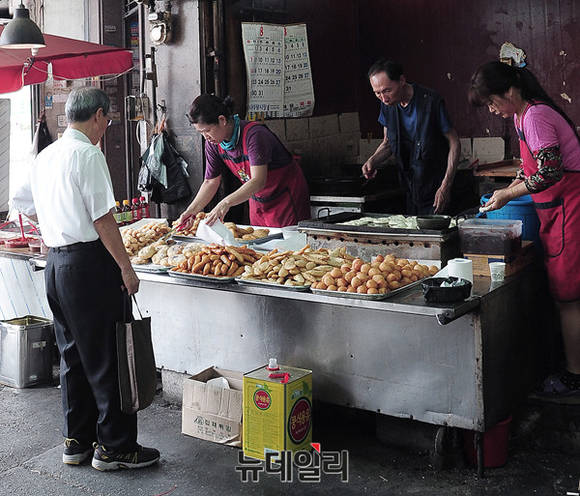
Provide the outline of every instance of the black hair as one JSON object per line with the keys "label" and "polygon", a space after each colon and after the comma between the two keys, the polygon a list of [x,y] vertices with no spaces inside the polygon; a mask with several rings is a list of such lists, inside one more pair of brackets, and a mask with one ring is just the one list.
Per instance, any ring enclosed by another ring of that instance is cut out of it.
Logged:
{"label": "black hair", "polygon": [[385,72],[389,79],[394,81],[399,80],[403,73],[403,68],[402,64],[394,61],[382,58],[373,63],[369,69],[367,74],[369,78],[376,74],[381,72]]}
{"label": "black hair", "polygon": [[492,95],[503,96],[512,87],[519,89],[523,99],[527,101],[537,101],[544,102],[558,112],[568,123],[580,141],[576,127],[574,123],[546,92],[532,72],[525,68],[518,68],[499,61],[493,61],[481,65],[472,76],[468,96],[469,103],[475,106],[483,106],[488,104]]}
{"label": "black hair", "polygon": [[229,120],[233,117],[234,100],[229,96],[227,96],[223,99],[215,95],[209,94],[203,94],[194,99],[187,115],[191,123],[215,124],[219,123],[218,119],[221,114]]}

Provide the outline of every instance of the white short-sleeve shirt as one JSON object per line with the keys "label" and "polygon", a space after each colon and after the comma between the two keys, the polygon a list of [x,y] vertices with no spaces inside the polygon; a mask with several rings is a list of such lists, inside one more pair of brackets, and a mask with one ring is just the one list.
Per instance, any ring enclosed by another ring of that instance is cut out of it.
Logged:
{"label": "white short-sleeve shirt", "polygon": [[60,139],[43,150],[32,164],[28,183],[22,185],[13,197],[12,206],[24,214],[37,214],[44,242],[50,247],[59,247],[81,242],[95,241],[99,237],[93,223],[112,209],[115,205],[114,196],[110,176],[104,155],[100,149],[91,143],[85,134],[77,130],[68,128]]}

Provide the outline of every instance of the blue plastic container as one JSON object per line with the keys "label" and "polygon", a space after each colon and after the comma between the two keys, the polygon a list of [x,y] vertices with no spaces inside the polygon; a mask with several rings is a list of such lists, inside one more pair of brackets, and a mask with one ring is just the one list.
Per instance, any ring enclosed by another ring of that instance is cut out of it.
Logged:
{"label": "blue plastic container", "polygon": [[[538,244],[540,243],[539,236],[539,220],[532,199],[530,195],[526,195],[508,202],[505,206],[500,209],[486,213],[487,218],[492,219],[517,219],[521,220],[523,224],[522,229],[522,239],[532,241]],[[486,194],[481,197],[481,204],[483,205],[488,202],[492,194]]]}

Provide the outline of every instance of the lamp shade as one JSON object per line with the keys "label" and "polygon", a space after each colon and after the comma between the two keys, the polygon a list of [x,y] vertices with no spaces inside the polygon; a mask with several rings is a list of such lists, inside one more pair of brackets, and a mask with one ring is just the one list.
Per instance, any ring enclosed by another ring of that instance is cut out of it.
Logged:
{"label": "lamp shade", "polygon": [[21,3],[15,10],[13,18],[5,27],[0,36],[0,48],[19,49],[36,49],[45,47],[45,41],[42,33],[38,26],[29,18],[29,10],[24,7]]}

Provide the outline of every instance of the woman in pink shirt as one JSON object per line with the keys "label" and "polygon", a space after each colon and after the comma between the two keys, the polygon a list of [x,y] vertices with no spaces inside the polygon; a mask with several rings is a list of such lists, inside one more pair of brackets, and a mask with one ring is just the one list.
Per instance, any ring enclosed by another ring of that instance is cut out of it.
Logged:
{"label": "woman in pink shirt", "polygon": [[580,278],[578,271],[580,260],[580,140],[574,124],[546,93],[532,73],[526,69],[513,67],[496,60],[480,66],[472,78],[468,97],[472,104],[478,106],[488,105],[489,111],[504,118],[513,118],[520,142],[522,165],[514,181],[506,188],[495,191],[485,207],[489,210],[499,209],[512,200],[531,193],[540,222],[540,237],[544,248],[545,264],[552,294],[558,305],[566,359],[566,369],[561,373],[550,376],[544,381],[540,395],[562,403],[580,403]]}

